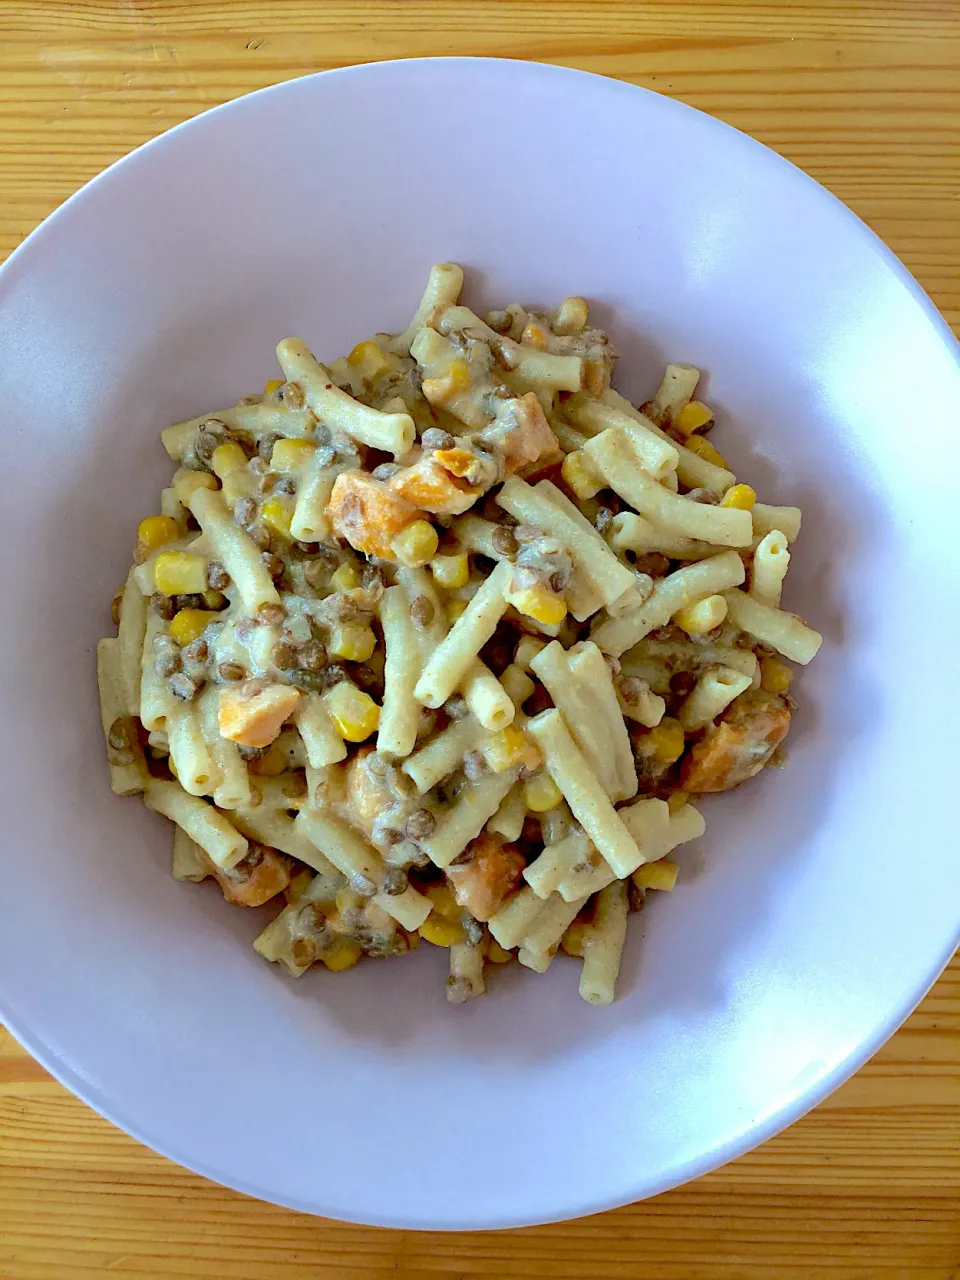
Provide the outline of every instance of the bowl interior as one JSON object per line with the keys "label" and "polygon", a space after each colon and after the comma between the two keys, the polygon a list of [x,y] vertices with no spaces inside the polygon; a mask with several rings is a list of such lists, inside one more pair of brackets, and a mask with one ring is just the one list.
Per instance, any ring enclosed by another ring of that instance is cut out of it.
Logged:
{"label": "bowl interior", "polygon": [[[814,1103],[878,1044],[919,997],[954,947],[957,930],[956,790],[948,773],[958,709],[954,631],[958,618],[954,529],[960,434],[934,406],[960,402],[953,341],[916,285],[863,226],[814,183],[749,139],[666,99],[578,73],[516,63],[446,60],[378,65],[296,81],[209,113],[116,165],[36,232],[0,275],[0,388],[11,455],[0,476],[10,537],[3,565],[5,891],[0,898],[0,1013],[64,1081],[114,1120],[183,1163],[261,1197],[344,1218],[411,1226],[503,1226],[584,1212],[661,1190],[755,1143]],[[130,558],[137,519],[154,510],[171,469],[157,437],[166,423],[227,405],[275,375],[273,345],[293,333],[330,359],[373,331],[405,324],[431,261],[463,262],[472,305],[545,304],[582,292],[620,350],[619,389],[645,399],[669,358],[700,365],[720,421],[714,440],[763,499],[805,508],[784,603],[826,634],[820,658],[799,677],[788,768],[706,804],[707,836],[682,854],[681,885],[632,920],[618,1002],[601,1012],[579,1002],[574,962],[558,961],[546,975],[494,973],[488,998],[454,1010],[443,999],[443,957],[428,946],[407,959],[291,983],[249,949],[262,917],[226,906],[215,889],[170,880],[168,824],[107,790],[95,694],[94,651]]]}

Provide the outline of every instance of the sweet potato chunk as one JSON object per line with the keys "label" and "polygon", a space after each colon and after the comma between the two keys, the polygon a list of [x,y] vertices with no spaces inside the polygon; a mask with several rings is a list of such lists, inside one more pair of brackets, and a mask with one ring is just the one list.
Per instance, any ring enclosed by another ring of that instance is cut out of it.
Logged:
{"label": "sweet potato chunk", "polygon": [[446,871],[447,878],[454,891],[457,903],[468,910],[477,920],[487,921],[520,884],[526,861],[515,845],[506,843],[487,833],[483,833],[467,846],[467,858],[448,867]]}
{"label": "sweet potato chunk", "polygon": [[681,770],[681,787],[690,792],[697,793],[725,791],[739,785],[758,774],[789,730],[791,714],[784,698],[758,691],[747,693],[736,699],[720,721],[709,726],[702,739],[691,748]]}
{"label": "sweet potato chunk", "polygon": [[327,509],[327,516],[334,531],[362,553],[386,559],[394,559],[391,547],[394,537],[423,514],[401,492],[364,472],[355,470],[341,473],[335,481]]}
{"label": "sweet potato chunk", "polygon": [[220,885],[224,898],[232,904],[253,907],[263,905],[287,887],[291,878],[291,862],[276,850],[261,845],[251,844],[250,852],[235,866],[227,871],[211,865],[211,870]]}
{"label": "sweet potato chunk", "polygon": [[[399,495],[409,503],[429,513],[455,515],[464,513],[472,507],[481,491],[447,469],[435,455],[426,455],[413,465],[402,470],[393,477],[390,483],[393,492]],[[465,453],[451,449],[450,453]]]}
{"label": "sweet potato chunk", "polygon": [[241,745],[252,747],[267,747],[278,737],[282,725],[292,714],[299,697],[298,690],[280,684],[264,685],[258,682],[248,682],[237,689],[222,689],[219,696],[218,719],[220,735]]}
{"label": "sweet potato chunk", "polygon": [[501,414],[482,436],[493,436],[503,453],[506,474],[525,474],[532,469],[540,469],[562,459],[562,451],[535,393],[529,392],[518,399],[506,402]]}

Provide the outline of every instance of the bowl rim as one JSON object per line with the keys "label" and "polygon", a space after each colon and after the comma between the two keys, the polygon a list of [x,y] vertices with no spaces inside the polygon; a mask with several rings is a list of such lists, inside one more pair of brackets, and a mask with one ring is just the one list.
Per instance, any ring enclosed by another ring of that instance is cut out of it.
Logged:
{"label": "bowl rim", "polygon": [[[858,215],[823,185],[777,151],[734,126],[666,94],[616,78],[563,65],[528,60],[483,56],[439,56],[374,60],[291,77],[212,106],[149,139],[102,169],[47,215],[0,264],[0,303],[6,288],[61,219],[126,166],[136,165],[143,153],[174,144],[182,132],[205,127],[208,118],[222,112],[248,109],[265,96],[282,94],[291,85],[320,78],[402,74],[426,64],[465,70],[481,65],[497,66],[502,73],[566,80],[574,89],[582,82],[602,83],[606,92],[659,99],[668,111],[697,116],[699,129],[735,135],[747,149],[765,153],[764,164],[776,164],[790,180],[816,189],[819,198],[856,225],[860,236],[908,292],[960,368],[960,341],[926,292],[901,260]],[[815,1108],[866,1063],[905,1020],[939,979],[960,944],[960,911],[955,932],[908,995],[877,1027],[825,1076],[819,1076],[792,1100],[729,1141],[638,1185],[586,1201],[579,1194],[536,1215],[520,1213],[492,1220],[483,1216],[430,1218],[429,1213],[417,1221],[389,1215],[336,1211],[336,1220],[364,1225],[432,1231],[497,1230],[557,1222],[601,1212],[663,1193],[712,1171],[766,1142]],[[114,1106],[97,1085],[68,1063],[12,1009],[0,986],[0,1019],[8,1031],[55,1079],[103,1117],[142,1144],[189,1171],[248,1196],[311,1215],[332,1216],[313,1200],[279,1196],[250,1179],[238,1178],[210,1161],[183,1158],[152,1132]]]}

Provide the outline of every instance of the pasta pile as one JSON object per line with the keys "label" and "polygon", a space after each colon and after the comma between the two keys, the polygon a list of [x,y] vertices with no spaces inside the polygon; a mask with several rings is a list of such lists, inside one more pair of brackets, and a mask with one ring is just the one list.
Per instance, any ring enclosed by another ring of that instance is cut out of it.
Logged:
{"label": "pasta pile", "polygon": [[449,950],[448,999],[457,1003],[484,992],[486,967],[514,960],[543,973],[560,950],[581,959],[580,994],[595,1005],[612,1002],[628,918],[650,889],[672,890],[679,870],[671,852],[705,830],[691,797],[733,788],[761,771],[789,729],[791,667],[812,660],[821,637],[778,604],[801,512],[760,503],[708,440],[714,414],[695,396],[697,369],[670,364],[655,397],[639,409],[610,388],[615,350],[575,296],[548,316],[513,305],[480,318],[460,302],[462,270],[435,265],[413,320],[400,335],[378,334],[326,367],[293,337],[276,348],[283,377],[234,407],[167,428],[161,439],[178,468],[156,514],[140,522],[134,564],[113,605],[118,635],[98,643],[98,673],[111,786],[174,821],[173,875],[182,880],[214,879],[231,904],[283,904],[253,945],[296,977],[315,964],[337,972],[368,956],[403,955],[424,941]]}

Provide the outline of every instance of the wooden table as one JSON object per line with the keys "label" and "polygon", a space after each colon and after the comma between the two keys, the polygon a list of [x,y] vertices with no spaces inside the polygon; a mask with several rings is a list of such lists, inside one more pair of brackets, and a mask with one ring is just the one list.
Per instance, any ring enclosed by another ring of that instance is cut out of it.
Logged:
{"label": "wooden table", "polygon": [[[346,63],[413,55],[478,53],[556,61],[616,76],[671,94],[751,133],[809,171],[866,219],[906,263],[955,326],[960,322],[960,111],[960,8],[955,0],[734,0],[547,0],[484,2],[273,0],[0,1],[0,252],[7,253],[54,207],[107,164],[155,134],[214,104],[278,80]],[[0,1276],[28,1280],[72,1280],[77,1277],[375,1280],[502,1280],[544,1277],[608,1280],[785,1277],[959,1279],[960,1275],[960,959],[956,959],[918,1011],[858,1076],[792,1129],[721,1171],[654,1200],[596,1218],[525,1231],[440,1236],[349,1227],[254,1203],[185,1172],[127,1138],[68,1094],[0,1030]]]}

